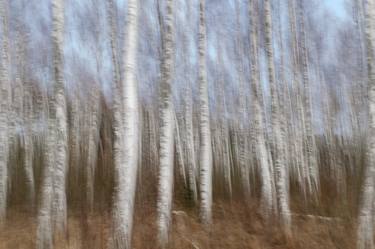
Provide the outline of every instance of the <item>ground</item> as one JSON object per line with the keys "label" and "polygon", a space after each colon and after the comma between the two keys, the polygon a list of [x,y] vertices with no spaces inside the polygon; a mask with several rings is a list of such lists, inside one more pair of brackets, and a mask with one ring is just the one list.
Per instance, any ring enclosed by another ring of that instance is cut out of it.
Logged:
{"label": "ground", "polygon": [[[224,249],[306,249],[351,249],[355,248],[355,239],[353,226],[351,221],[345,219],[293,213],[293,234],[291,238],[287,238],[279,227],[273,222],[265,223],[255,208],[235,203],[222,202],[214,204],[213,223],[210,230],[201,225],[195,211],[183,211],[176,207],[173,212],[173,220],[169,248],[184,249],[190,248],[195,249],[213,248]],[[57,239],[56,248],[72,249],[81,248],[99,249],[106,248],[110,245],[109,239],[110,229],[110,213],[100,214],[96,212],[86,219],[82,219],[82,212],[70,211],[68,221],[68,231],[64,239]],[[0,230],[0,249],[24,249],[35,248],[36,228],[36,219],[30,217],[29,212],[20,208],[12,208],[8,214],[7,222]],[[133,249],[157,249],[157,240],[155,220],[155,210],[149,205],[145,207],[136,209],[133,242]]]}

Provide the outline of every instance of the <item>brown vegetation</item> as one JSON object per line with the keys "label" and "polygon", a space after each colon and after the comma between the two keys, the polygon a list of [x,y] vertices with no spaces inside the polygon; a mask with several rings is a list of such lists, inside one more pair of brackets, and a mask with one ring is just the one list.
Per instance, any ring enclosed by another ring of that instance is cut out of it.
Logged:
{"label": "brown vegetation", "polygon": [[[352,220],[347,217],[331,217],[293,213],[293,238],[289,239],[285,238],[275,223],[265,224],[257,210],[255,203],[252,207],[247,207],[239,201],[220,201],[213,206],[213,225],[210,231],[206,231],[193,211],[185,211],[181,204],[176,204],[173,213],[173,221],[169,248],[186,249],[224,248],[247,249],[295,249],[299,248],[308,249],[330,249],[334,248],[347,249],[355,248],[355,234]],[[67,248],[71,249],[82,248],[102,249],[108,247],[110,230],[110,223],[111,217],[109,213],[101,214],[97,212],[83,222],[80,211],[69,212],[67,240],[58,240],[55,248]],[[12,208],[8,215],[7,225],[0,232],[0,249],[26,249],[35,247],[35,238],[36,220],[30,217],[28,210],[17,208]],[[133,249],[155,249],[157,244],[156,213],[155,206],[150,204],[136,209],[134,233],[133,238]]]}

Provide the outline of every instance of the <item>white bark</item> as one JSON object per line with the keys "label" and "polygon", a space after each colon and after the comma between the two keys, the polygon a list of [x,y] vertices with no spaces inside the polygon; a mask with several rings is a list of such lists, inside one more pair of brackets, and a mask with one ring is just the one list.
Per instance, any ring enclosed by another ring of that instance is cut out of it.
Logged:
{"label": "white bark", "polygon": [[188,175],[189,189],[192,193],[194,202],[197,202],[198,196],[197,192],[196,177],[196,158],[194,146],[194,141],[193,120],[192,95],[190,86],[189,84],[189,89],[187,89],[185,105],[185,126],[186,130],[185,135],[186,148],[187,148],[186,154],[186,158],[188,166]]}
{"label": "white bark", "polygon": [[[192,197],[195,204],[198,200],[197,185],[196,172],[197,174],[196,157],[194,145],[194,137],[193,114],[193,105],[192,82],[191,78],[193,73],[192,69],[192,65],[189,60],[189,42],[190,32],[193,32],[194,29],[188,28],[187,32],[184,33],[183,38],[183,47],[185,50],[184,56],[183,58],[186,70],[185,69],[186,86],[182,89],[184,89],[184,125],[185,131],[182,135],[184,140],[185,148],[185,159],[187,168],[189,193]],[[192,13],[191,3],[189,2],[187,5],[187,10],[185,13],[185,17],[188,21]]]}
{"label": "white bark", "polygon": [[251,38],[251,83],[253,95],[252,104],[253,116],[253,135],[255,136],[253,139],[257,159],[260,170],[261,178],[261,208],[266,217],[269,216],[274,208],[274,203],[272,189],[272,179],[270,167],[273,167],[269,163],[268,153],[264,133],[265,124],[263,122],[264,119],[262,111],[262,96],[260,82],[260,78],[258,56],[259,53],[258,48],[258,30],[257,13],[258,9],[254,0],[250,0],[249,9],[251,21],[251,28],[250,32]]}
{"label": "white bark", "polygon": [[210,123],[209,106],[208,89],[206,65],[206,37],[205,14],[205,0],[200,0],[200,8],[199,31],[199,85],[200,107],[200,121],[199,125],[200,127],[200,176],[201,218],[204,224],[209,224],[212,222],[212,151],[211,138]]}
{"label": "white bark", "polygon": [[55,161],[55,150],[56,136],[55,123],[53,119],[49,117],[48,124],[48,129],[47,136],[45,142],[44,159],[45,164],[43,169],[41,189],[42,189],[41,198],[41,203],[39,207],[38,214],[37,238],[36,245],[36,249],[49,249],[53,248],[53,233],[52,206],[54,191],[53,183],[54,179]]}
{"label": "white bark", "polygon": [[310,90],[309,69],[309,60],[307,52],[306,41],[306,34],[305,27],[303,6],[302,1],[299,1],[299,16],[301,32],[301,51],[303,87],[304,91],[303,93],[304,107],[304,111],[303,115],[305,116],[304,129],[306,136],[306,154],[308,167],[309,179],[310,177],[309,193],[316,195],[319,188],[319,172],[316,155],[316,148],[315,139],[312,128],[312,116],[311,95]]}
{"label": "white bark", "polygon": [[128,11],[126,29],[126,34],[124,47],[126,51],[124,59],[124,76],[116,94],[121,94],[115,98],[116,104],[115,115],[115,167],[116,173],[115,178],[116,190],[114,198],[114,210],[113,214],[114,226],[114,244],[115,248],[131,248],[131,239],[133,223],[134,204],[138,164],[139,125],[139,115],[138,92],[136,75],[137,69],[138,26],[138,22],[139,0],[128,0]]}
{"label": "white bark", "polygon": [[8,118],[10,105],[10,90],[9,67],[8,35],[7,4],[7,0],[0,0],[0,20],[3,34],[1,47],[0,53],[1,57],[0,64],[0,129],[0,225],[4,222],[6,215],[7,201],[8,179],[8,171],[9,149],[9,122]]}
{"label": "white bark", "polygon": [[64,29],[64,0],[54,0],[52,4],[53,26],[52,39],[54,55],[54,75],[55,85],[54,112],[56,123],[56,153],[55,151],[56,165],[54,171],[53,187],[54,191],[53,209],[54,225],[58,232],[64,232],[66,228],[67,216],[66,189],[65,183],[68,159],[67,128],[67,111],[65,93],[63,61]]}
{"label": "white bark", "polygon": [[160,149],[159,153],[160,163],[159,186],[158,205],[158,217],[159,241],[162,247],[167,246],[169,227],[171,220],[171,212],[173,192],[174,143],[174,137],[175,121],[172,94],[173,75],[174,63],[174,0],[167,0],[166,5],[166,13],[162,33],[163,55],[161,71],[162,76],[161,89],[161,108],[160,113],[161,117],[160,136]]}
{"label": "white bark", "polygon": [[368,0],[367,6],[366,23],[367,60],[369,91],[369,131],[367,139],[366,165],[364,177],[364,182],[360,206],[358,221],[358,234],[357,249],[372,249],[374,245],[373,236],[373,208],[375,181],[375,63],[374,59],[375,39],[375,0]]}
{"label": "white bark", "polygon": [[297,170],[298,183],[299,183],[305,196],[306,194],[306,186],[311,186],[310,179],[303,150],[304,144],[304,135],[303,130],[305,126],[304,110],[301,96],[300,85],[298,81],[299,56],[299,50],[297,38],[296,23],[296,8],[294,0],[288,0],[288,9],[291,37],[291,48],[293,60],[292,61],[292,86],[297,93],[296,99],[296,108],[295,115],[297,120],[294,125],[294,136],[293,149],[293,153],[297,157],[293,158],[296,170]]}
{"label": "white bark", "polygon": [[272,127],[275,149],[275,156],[274,163],[276,178],[276,188],[279,211],[281,216],[281,223],[288,234],[290,233],[291,219],[289,203],[289,196],[287,182],[287,168],[285,164],[283,153],[284,151],[280,123],[280,112],[279,105],[275,75],[273,46],[272,39],[272,12],[270,0],[265,0],[265,4],[264,8],[265,14],[265,29],[266,35],[265,39],[266,51],[268,59],[268,69],[269,81],[271,92],[272,123]]}

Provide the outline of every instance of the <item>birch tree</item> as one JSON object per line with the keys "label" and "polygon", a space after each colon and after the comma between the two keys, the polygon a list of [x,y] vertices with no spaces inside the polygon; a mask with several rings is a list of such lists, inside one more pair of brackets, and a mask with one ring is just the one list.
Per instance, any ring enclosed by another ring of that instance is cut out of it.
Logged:
{"label": "birch tree", "polygon": [[236,51],[236,56],[237,68],[239,87],[239,109],[238,113],[239,117],[238,121],[239,123],[238,127],[239,153],[239,165],[241,172],[242,184],[244,191],[245,199],[249,200],[251,194],[250,179],[250,173],[249,166],[246,161],[246,130],[244,126],[246,118],[246,101],[245,90],[244,67],[244,62],[241,55],[244,51],[244,47],[243,42],[241,38],[240,10],[240,6],[241,2],[237,1],[235,2],[236,12],[236,34],[237,32],[236,43],[237,48]]}
{"label": "birch tree", "polygon": [[120,86],[115,86],[118,96],[115,96],[115,127],[114,125],[115,141],[114,147],[115,153],[115,179],[116,189],[114,199],[113,221],[114,239],[113,243],[115,248],[131,248],[131,239],[133,223],[134,204],[138,164],[139,122],[138,86],[136,77],[137,67],[138,28],[139,0],[130,0],[128,3],[128,11],[126,27],[127,32],[124,43],[124,50],[126,50],[123,63],[124,69],[124,76]]}
{"label": "birch tree", "polygon": [[53,210],[55,225],[58,231],[64,231],[66,227],[67,211],[66,195],[65,180],[68,160],[67,145],[67,112],[65,92],[63,62],[64,30],[64,0],[54,0],[52,4],[53,24],[52,39],[54,55],[53,54],[54,64],[53,69],[55,82],[54,105],[54,115],[56,127],[56,148],[55,157],[56,159],[55,164],[53,184],[54,193]]}
{"label": "birch tree", "polygon": [[66,197],[65,180],[68,156],[67,149],[67,121],[65,91],[63,69],[63,53],[64,21],[64,0],[53,0],[52,5],[53,28],[52,35],[53,53],[54,93],[52,100],[49,121],[46,155],[45,153],[46,163],[44,173],[44,181],[42,184],[42,199],[38,219],[38,233],[37,248],[52,248],[52,242],[53,230],[61,233],[65,232],[67,219],[67,208]]}
{"label": "birch tree", "polygon": [[304,11],[302,1],[299,1],[298,9],[301,33],[301,58],[302,70],[303,92],[304,111],[303,113],[305,122],[304,123],[305,138],[307,163],[308,167],[309,177],[310,178],[309,183],[308,189],[310,194],[316,194],[319,188],[319,175],[316,154],[316,148],[315,139],[312,128],[312,115],[311,96],[310,89],[309,68],[309,60],[307,50],[306,32],[305,30]]}
{"label": "birch tree", "polygon": [[200,119],[199,123],[200,137],[200,187],[201,209],[201,218],[204,224],[211,224],[212,214],[212,149],[211,140],[210,121],[209,106],[208,89],[206,65],[206,37],[205,14],[205,0],[200,0],[199,5],[199,34],[198,36],[199,44],[198,48],[199,52],[199,87],[200,109]]}
{"label": "birch tree", "polygon": [[[297,157],[292,157],[295,167],[297,171],[297,180],[301,187],[304,194],[306,194],[306,185],[310,186],[309,180],[310,181],[303,151],[303,126],[304,128],[303,105],[301,95],[298,91],[296,98],[296,110],[294,114],[295,118],[294,129],[294,133],[295,133],[292,146],[293,153]],[[293,89],[299,89],[298,74],[299,56],[300,51],[299,51],[296,22],[296,15],[295,0],[288,0],[288,4],[289,26],[291,44],[290,44],[292,56],[292,60],[291,64],[292,70],[292,76],[291,80]]]}
{"label": "birch tree", "polygon": [[373,215],[374,209],[373,202],[374,204],[375,172],[375,63],[374,59],[375,45],[375,0],[368,0],[367,5],[367,11],[365,19],[366,27],[367,60],[368,78],[368,82],[369,86],[368,90],[369,112],[369,131],[367,139],[366,164],[365,169],[361,201],[359,210],[358,225],[358,236],[357,249],[372,249],[374,245],[373,236]]}
{"label": "birch tree", "polygon": [[38,223],[37,232],[36,249],[49,249],[53,248],[53,227],[52,206],[54,193],[53,180],[54,182],[55,159],[55,141],[56,137],[55,124],[53,118],[49,117],[48,119],[47,138],[46,136],[44,155],[43,155],[45,164],[42,176],[43,180],[41,186],[41,201],[38,212]]}
{"label": "birch tree", "polygon": [[265,26],[265,40],[268,68],[268,77],[271,93],[271,105],[272,117],[271,117],[274,148],[275,148],[274,163],[276,178],[276,190],[279,210],[281,217],[281,222],[287,233],[290,233],[291,220],[290,215],[289,201],[287,181],[287,167],[285,163],[283,153],[284,151],[280,123],[280,113],[277,89],[275,73],[274,62],[273,42],[272,35],[272,12],[270,0],[265,0],[264,4]]}
{"label": "birch tree", "polygon": [[266,216],[270,215],[275,207],[273,201],[272,184],[273,182],[271,172],[269,161],[270,160],[265,139],[264,130],[265,125],[263,122],[264,118],[264,114],[262,111],[262,91],[260,83],[259,63],[258,54],[259,54],[258,47],[258,7],[255,0],[249,0],[249,14],[251,22],[250,24],[251,50],[251,87],[253,95],[252,103],[253,123],[253,142],[255,149],[256,158],[260,169],[261,179],[261,208]]}
{"label": "birch tree", "polygon": [[8,30],[8,15],[7,11],[8,5],[7,0],[0,0],[0,24],[1,29],[3,35],[1,41],[1,49],[0,53],[1,57],[0,66],[0,89],[1,93],[0,98],[0,225],[5,221],[7,204],[8,175],[9,145],[8,135],[9,129],[9,123],[8,119],[10,104],[10,84],[9,71]]}
{"label": "birch tree", "polygon": [[27,90],[25,94],[24,121],[23,122],[25,127],[24,130],[24,164],[25,170],[26,182],[28,189],[28,199],[30,204],[33,210],[35,198],[35,190],[34,169],[33,165],[34,153],[34,149],[33,132],[31,127],[33,120],[33,105],[32,100],[31,87],[27,85]]}
{"label": "birch tree", "polygon": [[165,247],[168,241],[168,235],[169,225],[171,221],[171,211],[173,191],[174,139],[175,119],[173,107],[172,96],[173,71],[174,65],[174,12],[173,10],[174,0],[167,0],[166,5],[166,12],[164,25],[162,25],[163,29],[161,30],[163,55],[161,71],[162,75],[161,90],[161,108],[160,113],[161,117],[160,128],[160,148],[159,153],[160,163],[159,184],[158,207],[158,217],[159,239],[162,247]]}

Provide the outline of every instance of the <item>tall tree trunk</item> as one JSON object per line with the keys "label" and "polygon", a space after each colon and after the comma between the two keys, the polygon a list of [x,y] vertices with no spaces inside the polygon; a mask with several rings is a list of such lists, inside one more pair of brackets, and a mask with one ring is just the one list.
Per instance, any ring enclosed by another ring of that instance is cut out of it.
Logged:
{"label": "tall tree trunk", "polygon": [[259,52],[258,47],[258,7],[255,0],[250,0],[249,5],[249,13],[251,24],[250,28],[251,48],[251,87],[253,95],[252,103],[253,123],[252,139],[255,147],[256,157],[261,176],[261,208],[266,217],[270,215],[275,207],[273,196],[273,188],[272,186],[273,182],[270,167],[273,167],[269,163],[270,160],[268,156],[269,155],[265,139],[265,130],[264,132],[265,125],[263,122],[264,119],[262,109],[262,103],[263,97],[260,82],[259,61],[258,56]]}
{"label": "tall tree trunk", "polygon": [[55,162],[56,134],[55,123],[53,118],[49,116],[48,121],[48,127],[47,136],[45,140],[44,161],[45,165],[44,166],[42,177],[41,192],[41,203],[39,207],[38,214],[38,221],[37,234],[36,249],[49,249],[53,248],[53,227],[52,206],[54,194],[54,189],[53,185],[54,179]]}
{"label": "tall tree trunk", "polygon": [[290,233],[291,219],[289,203],[289,196],[287,182],[288,184],[287,177],[288,177],[287,170],[283,155],[284,151],[280,123],[280,112],[275,73],[274,62],[273,42],[272,35],[272,12],[270,0],[265,0],[265,4],[264,8],[265,14],[265,38],[266,52],[268,60],[268,67],[269,83],[271,91],[272,131],[273,135],[275,152],[274,155],[274,163],[276,178],[276,190],[279,210],[281,217],[281,223],[288,234]]}
{"label": "tall tree trunk", "polygon": [[305,116],[305,125],[304,129],[306,138],[305,145],[306,143],[306,154],[310,181],[310,185],[308,187],[310,194],[316,195],[319,188],[319,172],[316,155],[316,145],[312,127],[312,113],[311,98],[309,72],[309,59],[308,57],[306,36],[304,16],[304,8],[302,0],[299,3],[298,10],[300,23],[301,35],[300,39],[301,41],[301,61],[302,67],[303,93],[304,111],[303,115]]}
{"label": "tall tree trunk", "polygon": [[52,248],[52,241],[53,231],[55,230],[60,234],[66,233],[67,211],[65,180],[68,156],[67,151],[67,121],[65,91],[63,69],[63,52],[64,20],[64,0],[54,0],[52,4],[53,26],[52,39],[54,55],[53,57],[54,61],[53,68],[55,85],[54,86],[54,95],[51,101],[51,110],[49,114],[47,146],[45,153],[46,164],[44,169],[44,173],[42,186],[41,205],[38,218],[38,233],[37,248]]}
{"label": "tall tree trunk", "polygon": [[197,192],[196,177],[196,158],[194,146],[194,142],[193,119],[193,111],[192,98],[192,94],[191,83],[187,87],[185,98],[185,125],[186,133],[185,131],[186,154],[186,158],[188,170],[188,175],[189,191],[191,192],[194,202],[197,202],[198,196]]}
{"label": "tall tree trunk", "polygon": [[118,90],[113,94],[118,94],[115,98],[115,124],[114,128],[115,136],[115,142],[114,146],[115,154],[115,178],[116,190],[114,198],[114,209],[113,213],[114,227],[114,248],[131,248],[131,241],[133,222],[134,205],[138,165],[139,125],[139,119],[138,86],[136,78],[137,68],[138,27],[139,0],[128,0],[128,11],[126,28],[127,34],[125,38],[124,48],[125,52],[123,65],[124,67],[124,76],[120,85],[114,87]]}
{"label": "tall tree trunk", "polygon": [[310,181],[309,173],[304,151],[303,152],[305,135],[303,131],[305,126],[304,108],[301,94],[298,70],[300,67],[300,52],[298,40],[297,28],[296,5],[295,0],[288,0],[289,27],[291,35],[292,66],[292,87],[297,93],[295,97],[296,99],[296,107],[295,116],[294,131],[293,154],[297,156],[294,158],[295,167],[297,171],[297,180],[300,186],[305,197],[307,192],[306,187],[311,186]]}
{"label": "tall tree trunk", "polygon": [[[196,203],[198,199],[197,186],[196,171],[197,173],[196,158],[194,144],[194,137],[193,114],[193,104],[192,83],[191,79],[192,73],[192,66],[189,60],[189,33],[185,32],[183,36],[183,43],[185,51],[184,62],[186,68],[185,75],[186,80],[186,85],[184,89],[185,94],[183,99],[184,101],[184,123],[185,131],[183,136],[184,138],[186,150],[185,155],[185,159],[187,164],[188,176],[188,180],[189,196],[192,195],[192,200]],[[192,12],[191,3],[187,3],[186,20],[191,16]],[[190,28],[188,31],[193,32]]]}
{"label": "tall tree trunk", "polygon": [[167,0],[166,5],[166,10],[165,21],[162,26],[161,32],[162,38],[162,45],[163,52],[161,72],[162,76],[161,89],[161,108],[160,113],[161,117],[160,136],[160,149],[159,153],[160,163],[159,184],[158,207],[158,216],[159,242],[163,248],[167,246],[168,238],[169,226],[171,222],[171,213],[173,192],[174,160],[174,136],[175,122],[176,124],[174,113],[172,91],[173,78],[174,60],[174,0]]}
{"label": "tall tree trunk", "polygon": [[373,204],[374,200],[375,176],[375,63],[374,59],[375,39],[375,0],[368,0],[367,6],[366,23],[367,62],[368,73],[369,95],[369,131],[367,139],[366,165],[365,167],[364,182],[360,206],[358,221],[358,241],[357,245],[358,249],[372,249],[374,244],[373,237],[373,216],[374,208]]}
{"label": "tall tree trunk", "polygon": [[65,182],[68,158],[67,148],[68,150],[67,141],[67,114],[64,79],[63,57],[64,35],[64,0],[54,0],[52,4],[53,22],[52,40],[54,55],[54,78],[55,82],[54,105],[53,103],[54,113],[53,111],[56,127],[56,153],[55,151],[56,165],[54,171],[53,187],[54,189],[53,212],[55,224],[58,232],[62,232],[66,229],[67,210]]}
{"label": "tall tree trunk", "polygon": [[246,130],[244,126],[246,119],[246,114],[247,110],[246,105],[245,84],[244,73],[244,62],[242,58],[242,54],[244,53],[244,47],[241,34],[240,11],[240,1],[236,1],[236,39],[236,54],[237,70],[239,85],[239,109],[238,113],[239,117],[238,122],[239,123],[237,129],[238,129],[239,151],[239,165],[241,173],[242,185],[244,192],[245,198],[248,202],[251,195],[250,178],[250,171],[249,166],[246,162],[246,155],[248,154],[246,150]]}
{"label": "tall tree trunk", "polygon": [[0,0],[0,24],[2,27],[2,32],[3,34],[0,55],[1,55],[0,68],[0,128],[0,226],[5,220],[6,216],[8,184],[8,172],[9,150],[9,122],[8,118],[10,106],[10,89],[9,66],[8,22],[7,12],[8,6],[7,0]]}
{"label": "tall tree trunk", "polygon": [[34,123],[33,116],[33,111],[32,88],[28,85],[26,89],[25,97],[24,120],[23,122],[25,127],[24,130],[24,162],[26,182],[28,190],[28,201],[31,207],[31,210],[34,211],[35,197],[35,186],[33,161],[34,157],[34,139],[32,127],[33,121]]}
{"label": "tall tree trunk", "polygon": [[200,180],[201,214],[202,221],[206,224],[210,224],[212,220],[212,152],[209,108],[208,87],[206,65],[206,37],[205,14],[205,0],[200,0],[199,4],[200,8],[199,31],[199,85],[200,107]]}

